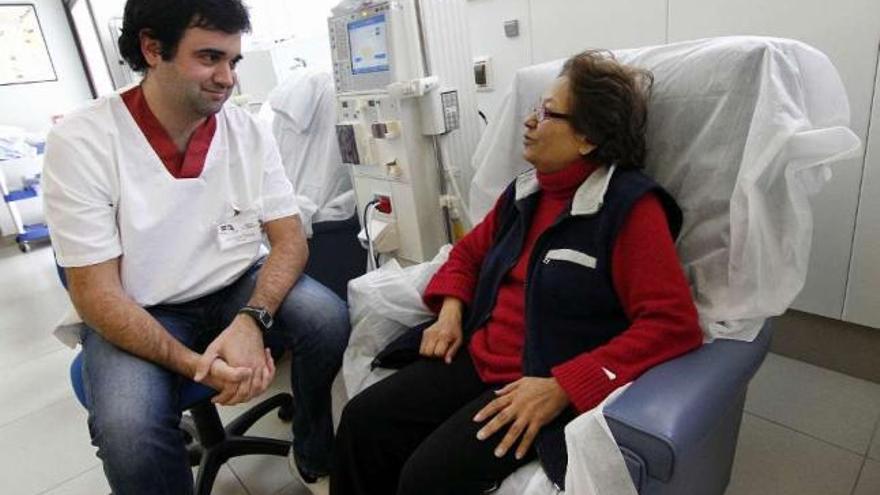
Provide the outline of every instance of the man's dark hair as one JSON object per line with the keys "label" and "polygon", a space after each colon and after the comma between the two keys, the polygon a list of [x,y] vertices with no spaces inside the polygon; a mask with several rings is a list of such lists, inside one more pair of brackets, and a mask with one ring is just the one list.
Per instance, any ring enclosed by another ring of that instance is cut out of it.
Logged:
{"label": "man's dark hair", "polygon": [[250,31],[250,21],[247,9],[240,0],[128,0],[124,10],[122,32],[118,41],[120,54],[134,71],[143,71],[149,68],[140,48],[140,33],[145,30],[149,36],[160,42],[162,60],[172,60],[186,29],[194,27],[220,31],[231,34]]}
{"label": "man's dark hair", "polygon": [[619,63],[609,51],[589,50],[576,55],[566,61],[559,76],[568,76],[571,100],[569,112],[571,125],[597,147],[589,156],[606,165],[616,164],[622,168],[643,168],[646,151],[647,104],[654,76],[648,71]]}

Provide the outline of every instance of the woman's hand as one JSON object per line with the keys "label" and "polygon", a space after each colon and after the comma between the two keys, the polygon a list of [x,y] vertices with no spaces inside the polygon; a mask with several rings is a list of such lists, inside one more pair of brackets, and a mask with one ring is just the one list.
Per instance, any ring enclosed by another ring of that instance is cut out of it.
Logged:
{"label": "woman's hand", "polygon": [[463,342],[463,336],[461,319],[463,303],[456,298],[446,297],[437,321],[423,331],[419,352],[423,356],[431,358],[444,358],[446,364],[450,363]]}
{"label": "woman's hand", "polygon": [[517,459],[522,459],[528,451],[541,427],[549,423],[560,414],[569,403],[569,398],[554,378],[523,377],[495,392],[499,396],[488,404],[476,414],[473,420],[479,422],[492,418],[477,434],[478,440],[486,440],[507,424],[512,423],[504,437],[494,452],[497,458],[503,457],[510,449],[521,435],[522,437],[515,454]]}

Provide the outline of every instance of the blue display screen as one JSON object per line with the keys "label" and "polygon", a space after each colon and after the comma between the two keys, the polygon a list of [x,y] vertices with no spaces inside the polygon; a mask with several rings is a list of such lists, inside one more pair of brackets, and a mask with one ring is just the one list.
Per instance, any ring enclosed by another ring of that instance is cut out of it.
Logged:
{"label": "blue display screen", "polygon": [[387,29],[386,18],[384,14],[370,17],[349,23],[348,30],[351,58],[352,74],[361,74],[385,71],[389,70],[387,39]]}

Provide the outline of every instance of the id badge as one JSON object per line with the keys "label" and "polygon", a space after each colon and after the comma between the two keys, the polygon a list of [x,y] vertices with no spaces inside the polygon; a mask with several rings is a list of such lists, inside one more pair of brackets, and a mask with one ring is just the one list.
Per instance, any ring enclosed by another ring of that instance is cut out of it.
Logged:
{"label": "id badge", "polygon": [[217,228],[217,232],[220,249],[224,251],[246,244],[260,241],[262,236],[261,225],[256,211],[244,211],[236,214],[231,218],[224,222],[219,224]]}

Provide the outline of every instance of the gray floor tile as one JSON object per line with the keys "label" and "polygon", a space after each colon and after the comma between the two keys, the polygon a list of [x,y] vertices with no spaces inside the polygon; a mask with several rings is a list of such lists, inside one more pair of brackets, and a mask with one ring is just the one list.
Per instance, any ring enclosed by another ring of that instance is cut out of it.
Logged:
{"label": "gray floor tile", "polygon": [[41,493],[75,478],[100,464],[90,443],[86,422],[86,412],[74,398],[67,398],[0,428],[0,477],[3,494],[30,495]]}
{"label": "gray floor tile", "polygon": [[[231,470],[228,465],[224,465],[220,470],[211,491],[212,495],[249,495],[249,493],[236,476]],[[193,469],[194,476],[196,476],[197,468]]]}
{"label": "gray floor tile", "polygon": [[0,301],[21,297],[29,293],[37,293],[52,289],[63,289],[58,278],[51,247],[47,246],[36,247],[31,253],[26,254],[20,253],[15,246],[0,247],[0,271],[3,275],[3,282],[0,286]]}
{"label": "gray floor tile", "polygon": [[51,353],[5,370],[0,376],[0,397],[4,397],[0,404],[0,426],[6,424],[42,409],[63,399],[73,397],[69,376],[69,366],[76,352],[65,347]]}
{"label": "gray floor tile", "polygon": [[880,415],[880,384],[854,378],[770,353],[750,385],[746,406],[746,410],[759,416],[808,434],[863,455],[867,452],[876,421]]}
{"label": "gray floor tile", "polygon": [[[48,282],[49,278],[55,265],[51,246],[36,246],[32,252],[26,254],[19,251],[16,245],[0,246],[0,269],[9,279],[26,280],[32,280],[41,283]],[[0,295],[10,292],[14,292],[14,287],[0,288]]]}
{"label": "gray floor tile", "polygon": [[853,495],[875,495],[880,494],[880,462],[868,459],[863,467]]}
{"label": "gray floor tile", "polygon": [[[265,456],[255,455],[235,458],[230,460],[227,464],[243,483],[251,495],[273,495],[295,481],[289,470],[286,457]],[[290,425],[281,421],[274,414],[270,414],[254,425],[248,433],[272,438],[285,439],[290,439]]]}
{"label": "gray floor tile", "polygon": [[746,413],[743,419],[731,482],[725,495],[850,495],[862,462],[862,458],[850,452]]}
{"label": "gray floor tile", "polygon": [[15,246],[0,247],[0,307],[5,308],[0,314],[0,369],[6,370],[61,348],[62,344],[52,337],[52,331],[59,320],[64,316],[71,306],[66,292],[61,285],[57,276],[51,250],[48,246],[37,247],[32,253],[21,254]]}
{"label": "gray floor tile", "polygon": [[99,465],[82,474],[46,492],[41,495],[101,495],[110,494],[111,490],[104,474],[102,467]]}
{"label": "gray floor tile", "polygon": [[51,335],[58,322],[64,317],[71,306],[68,295],[61,286],[37,290],[28,289],[28,292],[5,297],[0,302],[4,308],[14,308],[14,311],[4,311],[0,319],[0,330],[6,331],[13,331],[19,334],[26,333],[40,337]]}
{"label": "gray floor tile", "polygon": [[36,335],[32,332],[22,331],[18,332],[2,329],[0,333],[0,369],[6,370],[64,348],[63,344],[50,334],[42,335]]}
{"label": "gray floor tile", "polygon": [[[40,495],[102,495],[111,493],[101,465],[92,469]],[[249,495],[246,490],[228,467],[224,466],[220,471],[212,489],[212,495]],[[194,478],[197,469],[193,468]]]}

